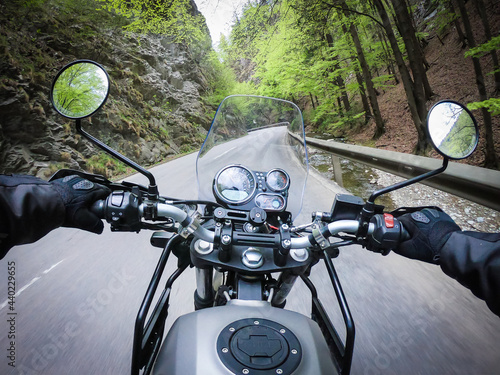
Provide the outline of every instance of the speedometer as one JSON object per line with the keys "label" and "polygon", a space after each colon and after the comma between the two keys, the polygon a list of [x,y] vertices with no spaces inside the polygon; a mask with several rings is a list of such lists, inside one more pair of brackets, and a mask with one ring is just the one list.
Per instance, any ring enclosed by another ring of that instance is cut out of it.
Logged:
{"label": "speedometer", "polygon": [[215,178],[214,185],[214,192],[218,198],[227,203],[238,204],[247,202],[254,194],[256,189],[256,184],[253,172],[246,168],[240,165],[232,165],[226,167],[219,171]]}

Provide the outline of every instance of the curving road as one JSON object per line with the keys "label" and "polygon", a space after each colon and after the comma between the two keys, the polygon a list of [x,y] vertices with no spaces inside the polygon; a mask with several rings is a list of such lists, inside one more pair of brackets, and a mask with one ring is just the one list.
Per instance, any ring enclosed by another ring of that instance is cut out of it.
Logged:
{"label": "curving road", "polygon": [[[61,227],[36,243],[15,248],[0,263],[0,374],[110,374],[129,374],[133,327],[136,314],[161,251],[149,245],[150,233],[111,233],[108,229],[100,236]],[[453,280],[444,275],[438,267],[406,259],[394,254],[383,257],[354,246],[344,249],[334,261],[356,324],[356,340],[352,374],[500,374],[500,358],[498,344],[500,337],[500,319],[489,311],[485,304]],[[197,197],[194,178],[196,154],[192,154],[151,169],[156,178],[162,194],[183,198]],[[342,191],[338,186],[311,171],[309,176],[302,214],[296,222],[307,222],[311,211],[329,209],[335,194]],[[195,284],[194,273],[190,268],[178,280],[173,289],[168,326],[181,314],[192,311]],[[318,264],[311,277],[317,287],[323,303],[336,323],[340,321],[334,294],[323,266]],[[310,294],[299,281],[288,300],[287,308],[306,314],[310,311]],[[8,264],[15,264],[16,297],[14,306],[8,304]],[[167,266],[167,275],[177,266],[173,257]],[[131,180],[146,183],[142,176],[133,176]],[[15,335],[14,345],[10,344],[9,333]],[[7,358],[13,345],[14,357]],[[8,366],[15,359],[15,367]]]}

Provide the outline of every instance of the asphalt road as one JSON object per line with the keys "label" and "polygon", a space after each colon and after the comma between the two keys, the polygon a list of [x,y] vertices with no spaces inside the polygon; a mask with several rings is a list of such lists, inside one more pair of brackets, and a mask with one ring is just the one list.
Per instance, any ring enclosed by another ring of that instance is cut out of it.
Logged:
{"label": "asphalt road", "polygon": [[[131,347],[135,317],[161,251],[148,245],[151,233],[111,233],[107,227],[101,236],[61,227],[36,243],[15,248],[0,263],[0,374],[126,374],[130,372]],[[352,374],[500,374],[500,319],[489,311],[485,304],[443,273],[438,267],[406,259],[394,254],[383,257],[354,246],[343,249],[334,261],[356,324],[356,339]],[[192,198],[198,196],[194,179],[196,154],[192,154],[151,169],[157,180],[161,194],[183,198]],[[310,211],[329,210],[335,194],[342,189],[312,171],[309,176],[302,214],[296,222],[308,222]],[[188,269],[176,282],[172,295],[168,325],[178,316],[193,310],[194,272]],[[324,305],[331,313],[333,322],[340,322],[336,301],[323,265],[315,266],[311,277],[317,287]],[[310,294],[299,281],[288,299],[287,308],[306,314],[310,311]],[[8,303],[8,266],[15,264],[16,299],[13,306]],[[167,266],[166,275],[175,269],[176,263],[173,257]],[[146,183],[142,176],[131,178]],[[15,340],[8,339],[9,334],[15,334]],[[8,366],[15,359],[15,367]]]}

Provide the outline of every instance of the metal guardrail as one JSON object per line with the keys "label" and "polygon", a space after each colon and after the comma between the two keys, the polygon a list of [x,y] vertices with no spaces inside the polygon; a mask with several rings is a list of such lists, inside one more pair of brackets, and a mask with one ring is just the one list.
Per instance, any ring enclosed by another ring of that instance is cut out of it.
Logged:
{"label": "metal guardrail", "polygon": [[[344,158],[363,163],[371,167],[385,171],[406,178],[410,178],[438,168],[442,165],[442,160],[367,147],[366,147],[306,137],[306,144],[318,148]],[[472,201],[493,209],[500,211],[500,171],[487,169],[454,162],[450,162],[445,172],[421,183]],[[292,137],[301,140],[296,134],[289,133]]]}
{"label": "metal guardrail", "polygon": [[275,127],[283,126],[287,126],[291,123],[287,122],[278,122],[280,123],[276,123],[262,126],[254,128],[247,129],[247,132],[251,132],[268,128]]}

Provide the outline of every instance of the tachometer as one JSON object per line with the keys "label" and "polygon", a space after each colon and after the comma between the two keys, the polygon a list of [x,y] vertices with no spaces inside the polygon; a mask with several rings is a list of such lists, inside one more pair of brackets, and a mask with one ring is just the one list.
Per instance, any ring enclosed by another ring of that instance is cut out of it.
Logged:
{"label": "tachometer", "polygon": [[219,171],[215,178],[214,185],[214,190],[217,197],[226,203],[235,204],[245,203],[254,195],[256,188],[256,184],[254,175],[252,171],[240,165],[230,165]]}
{"label": "tachometer", "polygon": [[273,169],[267,173],[266,178],[266,182],[270,189],[277,192],[280,192],[288,188],[290,181],[288,174],[284,171],[280,169]]}

